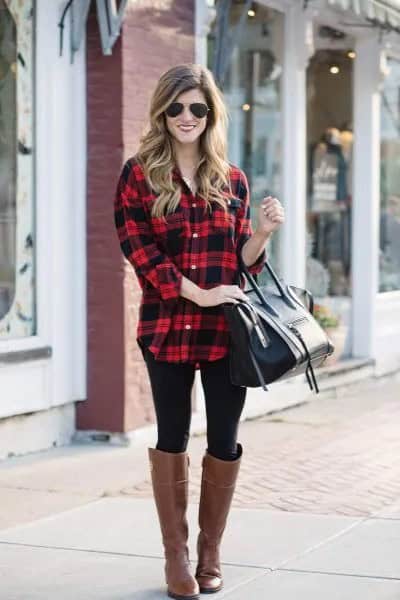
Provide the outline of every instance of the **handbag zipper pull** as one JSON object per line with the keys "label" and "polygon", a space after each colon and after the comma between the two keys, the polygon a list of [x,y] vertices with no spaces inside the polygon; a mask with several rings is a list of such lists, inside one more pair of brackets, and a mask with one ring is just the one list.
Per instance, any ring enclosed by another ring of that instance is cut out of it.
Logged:
{"label": "handbag zipper pull", "polygon": [[251,320],[252,320],[256,333],[262,346],[265,348],[268,346],[266,339],[259,324],[257,316],[254,312],[251,306],[249,305],[248,307]]}
{"label": "handbag zipper pull", "polygon": [[255,323],[254,328],[255,330],[261,343],[264,348],[267,347],[267,343],[265,338],[263,334],[259,325]]}
{"label": "handbag zipper pull", "polygon": [[[306,374],[310,389],[313,390],[313,382],[316,393],[319,393],[319,389],[316,380],[312,364],[311,359],[307,346],[304,341],[302,336],[298,329],[291,323],[289,323],[288,326],[295,334],[299,339],[306,353],[308,363],[306,370]],[[309,369],[312,378],[312,384],[309,377],[308,371]]]}

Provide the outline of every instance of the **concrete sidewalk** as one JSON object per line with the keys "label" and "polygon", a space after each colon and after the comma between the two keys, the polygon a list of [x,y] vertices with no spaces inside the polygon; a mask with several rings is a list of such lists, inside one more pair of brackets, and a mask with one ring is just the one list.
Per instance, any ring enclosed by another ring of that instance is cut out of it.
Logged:
{"label": "concrete sidewalk", "polygon": [[[278,600],[320,600],[322,593],[325,600],[394,600],[400,597],[400,506],[366,518],[356,518],[295,513],[257,509],[233,509],[223,545],[225,588],[218,594],[218,598],[257,600],[263,598]],[[89,600],[156,600],[164,598],[163,563],[153,502],[149,499],[113,497],[101,499],[44,519],[0,532],[0,569],[1,585],[0,596],[2,600],[47,600],[51,598]],[[195,557],[196,505],[190,505],[191,557]]]}
{"label": "concrete sidewalk", "polygon": [[[394,600],[400,598],[400,491],[399,380],[390,380],[367,383],[339,397],[321,399],[241,425],[240,439],[245,449],[239,484],[222,547],[225,587],[215,598],[290,600],[336,600]],[[72,599],[83,600],[153,600],[165,598],[162,550],[157,518],[149,484],[147,448],[139,445],[128,448],[114,447],[99,443],[91,446],[78,444],[11,459],[0,464],[0,600]],[[191,559],[195,559],[196,519],[201,459],[205,446],[205,438],[200,436],[190,439],[191,473],[190,537]]]}

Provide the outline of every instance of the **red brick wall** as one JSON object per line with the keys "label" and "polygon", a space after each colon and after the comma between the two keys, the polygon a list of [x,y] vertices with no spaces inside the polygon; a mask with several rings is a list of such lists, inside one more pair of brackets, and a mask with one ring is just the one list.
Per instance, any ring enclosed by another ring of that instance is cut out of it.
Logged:
{"label": "red brick wall", "polygon": [[135,153],[139,138],[145,125],[150,97],[160,74],[175,64],[194,61],[194,0],[161,0],[150,3],[146,0],[138,0],[127,9],[121,36],[114,47],[112,57],[106,57],[101,54],[100,41],[95,12],[93,9],[88,22],[87,41],[88,176],[87,228],[88,278],[88,400],[77,405],[77,428],[124,432],[154,421],[150,384],[141,353],[136,343],[137,316],[141,293],[134,271],[121,255],[113,222],[112,201],[117,180],[124,160]]}

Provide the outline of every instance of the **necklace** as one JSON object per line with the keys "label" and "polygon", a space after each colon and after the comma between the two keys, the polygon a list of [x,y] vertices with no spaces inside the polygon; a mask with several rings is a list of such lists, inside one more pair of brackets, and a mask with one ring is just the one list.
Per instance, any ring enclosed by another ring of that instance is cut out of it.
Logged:
{"label": "necklace", "polygon": [[192,193],[194,193],[194,178],[190,178],[182,175],[182,177],[185,182],[188,186]]}

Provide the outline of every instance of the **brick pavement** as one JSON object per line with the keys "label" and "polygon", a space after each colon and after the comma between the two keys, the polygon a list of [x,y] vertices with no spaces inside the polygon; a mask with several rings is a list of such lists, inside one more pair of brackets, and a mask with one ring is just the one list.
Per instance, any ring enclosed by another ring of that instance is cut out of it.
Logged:
{"label": "brick pavement", "polygon": [[[245,508],[265,508],[312,513],[365,516],[394,503],[400,499],[400,381],[380,379],[366,382],[338,397],[321,397],[302,405],[252,421],[243,422],[240,427],[239,441],[243,444],[244,452],[241,472],[233,506]],[[192,438],[189,449],[191,457],[191,501],[197,502],[199,494],[201,457],[206,438]],[[123,489],[120,493],[144,497],[152,496],[149,479],[138,485]]]}

